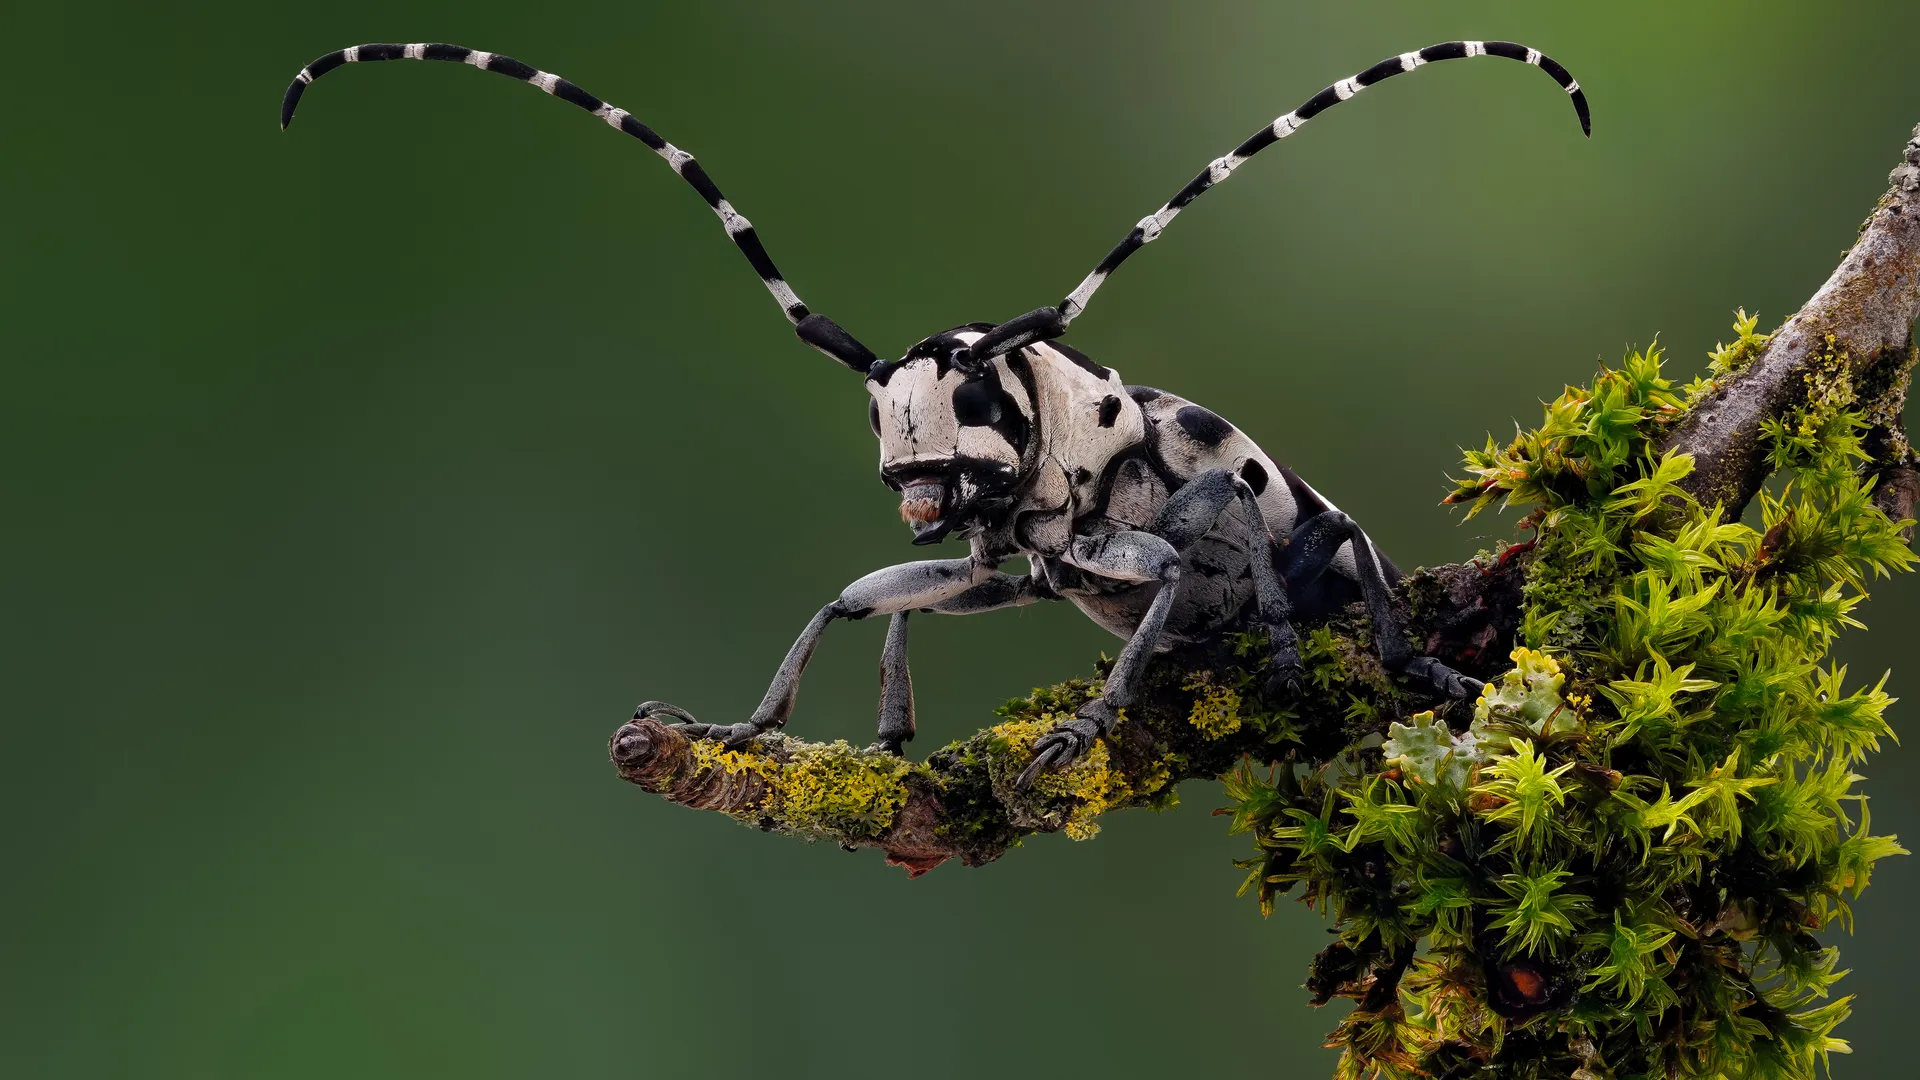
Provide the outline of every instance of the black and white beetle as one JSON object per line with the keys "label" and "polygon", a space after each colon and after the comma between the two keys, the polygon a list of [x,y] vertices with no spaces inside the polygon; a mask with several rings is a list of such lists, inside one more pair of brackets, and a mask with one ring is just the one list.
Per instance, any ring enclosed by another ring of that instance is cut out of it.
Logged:
{"label": "black and white beetle", "polygon": [[[897,753],[915,732],[905,633],[910,611],[969,614],[1063,598],[1126,641],[1097,699],[1038,741],[1022,786],[1044,769],[1065,767],[1105,733],[1136,694],[1148,654],[1252,623],[1269,634],[1273,688],[1296,683],[1302,669],[1290,617],[1328,612],[1358,599],[1366,603],[1383,665],[1453,699],[1475,694],[1480,683],[1409,647],[1388,602],[1400,573],[1355,523],[1219,415],[1162,391],[1124,384],[1116,373],[1057,341],[1108,276],[1201,194],[1324,110],[1385,79],[1435,61],[1490,55],[1541,67],[1569,94],[1584,131],[1591,134],[1587,100],[1566,68],[1536,50],[1510,42],[1455,41],[1398,55],[1324,89],[1211,163],[1155,213],[1143,219],[1063,301],[1002,323],[973,323],[927,337],[896,361],[883,361],[825,315],[810,312],[776,269],[752,225],[731,206],[695,160],[632,116],[563,79],[504,56],[446,44],[363,44],[324,55],[301,70],[283,97],[283,129],[310,83],[344,63],[406,59],[459,62],[526,82],[580,107],[649,147],[704,198],[807,344],[865,376],[883,481],[902,495],[900,511],[920,545],[955,536],[971,544],[965,558],[908,563],[876,571],[852,583],[807,623],[748,722],[704,725],[676,706],[646,701],[634,716],[672,715],[692,733],[738,746],[787,722],[802,673],[828,622],[890,615],[881,665],[880,744]],[[997,569],[1012,557],[1025,557],[1030,573],[1014,577]]]}

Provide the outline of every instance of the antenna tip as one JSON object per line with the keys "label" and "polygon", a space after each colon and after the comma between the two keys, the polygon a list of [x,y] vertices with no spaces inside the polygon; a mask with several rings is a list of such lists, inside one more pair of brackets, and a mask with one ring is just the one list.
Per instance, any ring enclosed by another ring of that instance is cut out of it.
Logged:
{"label": "antenna tip", "polygon": [[305,84],[296,78],[288,87],[284,94],[279,114],[281,130],[285,130],[290,125],[305,90]]}

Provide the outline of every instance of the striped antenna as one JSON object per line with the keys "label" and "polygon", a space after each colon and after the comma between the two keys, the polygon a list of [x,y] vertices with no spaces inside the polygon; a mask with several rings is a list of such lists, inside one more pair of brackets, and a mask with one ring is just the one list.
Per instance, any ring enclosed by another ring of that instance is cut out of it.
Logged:
{"label": "striped antenna", "polygon": [[1382,61],[1359,74],[1325,88],[1302,105],[1253,134],[1228,154],[1213,161],[1155,213],[1143,219],[1057,307],[1041,308],[998,326],[973,344],[971,359],[978,364],[1009,350],[1062,335],[1070,322],[1085,310],[1092,297],[1109,276],[1136,250],[1158,238],[1170,222],[1200,195],[1221,182],[1259,151],[1289,136],[1319,113],[1386,79],[1432,62],[1481,56],[1498,56],[1542,68],[1569,94],[1585,135],[1591,136],[1590,108],[1579,84],[1564,66],[1533,48],[1506,41],[1458,41],[1439,44]]}
{"label": "striped antenna", "polygon": [[772,261],[752,224],[732,207],[693,156],[673,145],[623,109],[614,107],[562,77],[539,70],[510,57],[448,44],[430,43],[408,44],[373,43],[353,46],[323,55],[300,70],[286,91],[281,108],[281,128],[290,124],[305,90],[315,80],[343,64],[408,59],[462,63],[529,83],[598,117],[612,127],[634,137],[667,161],[672,170],[695,189],[719,218],[725,231],[755,270],[804,342],[863,374],[875,360],[874,354],[826,316],[810,313]]}

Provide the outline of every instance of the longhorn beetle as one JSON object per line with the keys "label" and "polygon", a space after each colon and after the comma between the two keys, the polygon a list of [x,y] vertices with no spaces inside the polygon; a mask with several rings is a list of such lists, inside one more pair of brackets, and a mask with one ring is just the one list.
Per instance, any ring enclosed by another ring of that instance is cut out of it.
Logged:
{"label": "longhorn beetle", "polygon": [[[1125,641],[1098,697],[1037,741],[1021,787],[1045,770],[1064,768],[1102,737],[1136,696],[1149,654],[1250,624],[1265,630],[1270,646],[1268,690],[1297,687],[1303,669],[1291,620],[1365,601],[1383,666],[1451,699],[1474,695],[1482,684],[1409,647],[1390,605],[1390,590],[1403,576],[1351,519],[1218,414],[1157,389],[1124,385],[1117,373],[1058,341],[1107,278],[1199,196],[1323,111],[1394,75],[1442,60],[1494,55],[1542,68],[1569,95],[1585,134],[1592,133],[1586,96],[1566,68],[1537,50],[1507,41],[1454,41],[1398,55],[1326,88],[1210,163],[1157,211],[1141,220],[1064,300],[1001,323],[974,322],[926,337],[895,361],[882,360],[834,321],[804,305],[773,263],[752,225],[726,200],[696,160],[634,117],[564,79],[504,56],[447,44],[365,44],[326,54],[302,69],[285,92],[280,118],[284,129],[312,81],[346,63],[408,59],[456,62],[515,78],[580,107],[653,150],[706,201],[806,344],[865,376],[870,424],[880,444],[880,479],[901,495],[900,512],[919,546],[956,536],[971,545],[963,558],[906,563],[867,574],[815,613],[785,658],[758,708],[743,724],[707,725],[665,702],[645,701],[633,716],[670,715],[690,734],[738,746],[785,724],[794,706],[801,674],[830,621],[890,616],[881,664],[878,744],[896,754],[915,733],[905,631],[911,611],[970,614],[1064,598]],[[1016,577],[998,568],[1012,557],[1025,557],[1030,572]]]}

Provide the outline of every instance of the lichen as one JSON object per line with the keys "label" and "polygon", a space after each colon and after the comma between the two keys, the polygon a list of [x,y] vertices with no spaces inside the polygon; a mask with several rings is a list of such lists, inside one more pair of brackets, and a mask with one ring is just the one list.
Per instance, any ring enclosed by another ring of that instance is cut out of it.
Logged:
{"label": "lichen", "polygon": [[1514,649],[1510,657],[1515,666],[1495,680],[1486,683],[1474,705],[1473,731],[1482,737],[1496,724],[1519,724],[1535,735],[1550,735],[1578,727],[1578,718],[1561,692],[1565,679],[1560,664],[1548,654],[1524,646]]}
{"label": "lichen", "polygon": [[1210,672],[1195,672],[1182,684],[1183,688],[1195,692],[1195,699],[1187,721],[1206,738],[1215,739],[1233,734],[1241,728],[1243,720],[1240,714],[1242,699],[1238,691],[1231,687],[1222,685]]}
{"label": "lichen", "polygon": [[795,834],[850,843],[875,840],[887,831],[907,797],[905,781],[910,769],[905,760],[888,754],[858,752],[842,739],[829,744],[799,744],[788,761],[772,775],[773,795],[767,812],[780,827]]}
{"label": "lichen", "polygon": [[[758,741],[738,750],[726,748],[723,743],[697,738],[688,743],[688,760],[678,775],[663,781],[670,784],[688,781],[701,790],[715,788],[715,778],[725,778],[718,786],[724,790],[751,790],[754,783],[759,782],[763,789],[770,789],[781,772],[781,763]],[[736,819],[746,822],[758,821],[764,814],[763,801],[749,801],[726,810]]]}
{"label": "lichen", "polygon": [[1497,501],[1525,507],[1534,535],[1512,668],[1490,681],[1465,724],[1428,712],[1389,721],[1378,751],[1350,748],[1315,768],[1284,766],[1265,779],[1246,767],[1227,780],[1234,830],[1253,835],[1258,855],[1242,862],[1264,906],[1298,885],[1303,901],[1332,914],[1337,938],[1308,978],[1317,1000],[1348,995],[1362,1004],[1333,1034],[1341,1077],[1576,1077],[1810,1080],[1844,1043],[1835,1034],[1850,999],[1833,997],[1838,951],[1817,935],[1852,925],[1850,905],[1879,859],[1904,852],[1893,837],[1873,834],[1859,787],[1861,766],[1890,734],[1884,679],[1858,686],[1826,658],[1874,579],[1914,563],[1897,524],[1876,508],[1862,470],[1863,405],[1844,344],[1829,339],[1808,375],[1801,404],[1765,428],[1765,452],[1790,481],[1761,497],[1759,529],[1730,520],[1684,493],[1692,459],[1655,448],[1715,380],[1744,369],[1767,343],[1742,312],[1734,341],[1711,354],[1711,378],[1676,392],[1652,348],[1549,403],[1542,426],[1466,455],[1467,472],[1450,499],[1478,511]]}
{"label": "lichen", "polygon": [[[1066,769],[1041,772],[1018,798],[1049,806],[1060,821],[1060,828],[1073,840],[1091,839],[1101,830],[1096,818],[1111,809],[1131,804],[1165,786],[1171,773],[1163,763],[1142,779],[1139,790],[1116,765],[1107,739],[1099,739]],[[989,729],[988,735],[1009,779],[1032,761],[1034,742],[1074,714],[1042,711],[1030,719],[1011,719]],[[1124,709],[1118,724],[1127,723]]]}
{"label": "lichen", "polygon": [[1431,786],[1445,797],[1456,798],[1464,794],[1472,781],[1477,767],[1489,759],[1480,745],[1481,733],[1471,730],[1456,735],[1429,710],[1412,716],[1408,724],[1390,723],[1388,736],[1381,748],[1385,765],[1390,769],[1398,769],[1405,783]]}
{"label": "lichen", "polygon": [[690,769],[701,771],[718,770],[729,775],[753,773],[769,779],[778,771],[778,763],[754,747],[740,750],[733,750],[718,742],[701,739],[689,741]]}

